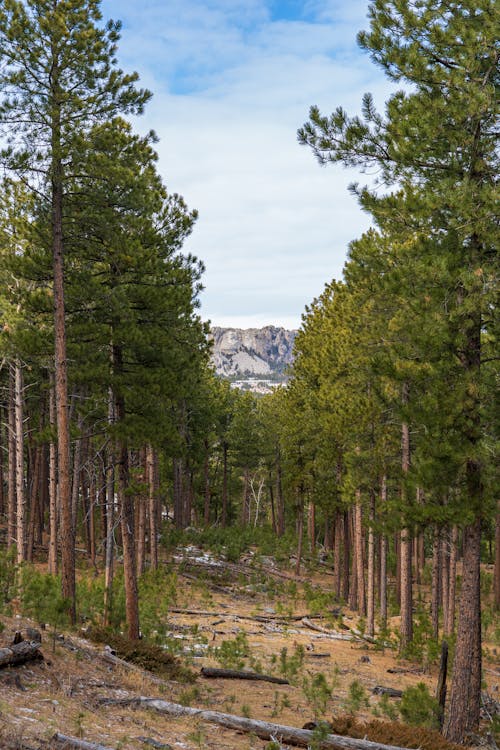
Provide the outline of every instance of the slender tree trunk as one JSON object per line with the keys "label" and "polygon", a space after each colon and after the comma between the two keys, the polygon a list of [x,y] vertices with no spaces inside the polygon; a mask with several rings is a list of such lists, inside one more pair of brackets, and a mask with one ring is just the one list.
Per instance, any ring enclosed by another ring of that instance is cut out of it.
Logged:
{"label": "slender tree trunk", "polygon": [[349,536],[352,541],[351,569],[350,574],[349,599],[349,607],[353,610],[357,610],[358,598],[358,594],[357,589],[358,585],[357,564],[357,549],[356,526],[356,508],[352,506],[349,510]]}
{"label": "slender tree trunk", "polygon": [[453,634],[455,627],[456,592],[456,577],[458,549],[458,527],[453,525],[451,533],[450,548],[449,573],[449,582],[448,601],[447,616],[444,629],[445,635],[449,635]]}
{"label": "slender tree trunk", "polygon": [[[401,639],[401,650],[404,650],[413,639],[413,617],[412,564],[412,546],[409,528],[403,528],[400,535],[401,575],[401,623],[400,627]],[[402,507],[404,513],[407,500],[407,493],[405,485],[405,479],[410,467],[410,444],[409,427],[407,423],[403,421],[401,442],[402,450],[402,471],[403,477],[401,491]],[[402,402],[404,406],[408,403],[409,387],[405,382],[402,393]]]}
{"label": "slender tree trunk", "polygon": [[311,553],[314,553],[315,549],[315,534],[316,520],[315,505],[313,502],[309,502],[308,511],[308,533],[309,545]]}
{"label": "slender tree trunk", "polygon": [[[146,552],[146,496],[145,490],[140,492],[136,499],[135,508],[135,517],[136,521],[135,525],[136,531],[135,539],[136,543],[137,567],[137,575],[140,576],[144,573],[145,568]],[[139,482],[144,486],[146,482],[146,459],[145,450],[141,449],[138,458],[140,466],[140,474]]]}
{"label": "slender tree trunk", "polygon": [[448,620],[449,598],[449,585],[450,563],[450,542],[449,527],[445,526],[442,530],[441,537],[441,599],[443,615],[443,632],[445,632],[446,624]]}
{"label": "slender tree trunk", "polygon": [[62,595],[68,603],[68,613],[72,624],[76,623],[75,552],[75,543],[72,519],[70,473],[70,439],[68,409],[68,390],[64,286],[63,215],[63,176],[61,154],[60,112],[59,108],[60,94],[58,87],[58,72],[55,68],[53,77],[55,90],[54,97],[57,103],[54,107],[52,127],[52,218],[53,264],[54,331],[55,339],[55,394],[56,406],[58,474],[58,487],[60,511],[61,573]]}
{"label": "slender tree trunk", "polygon": [[8,480],[7,543],[9,548],[13,547],[16,543],[17,534],[16,529],[17,502],[16,495],[16,428],[15,405],[15,369],[13,363],[9,367],[9,391],[8,414]]}
{"label": "slender tree trunk", "polygon": [[364,573],[365,567],[364,541],[363,528],[363,517],[361,501],[361,494],[360,490],[356,490],[356,503],[354,507],[355,529],[355,553],[356,567],[357,589],[357,609],[360,615],[366,615],[366,589]]}
{"label": "slender tree trunk", "polygon": [[[110,446],[108,451],[106,473],[106,533],[105,556],[105,580],[104,603],[104,611],[103,620],[105,625],[109,625],[113,605],[112,598],[114,570],[114,541],[115,501],[114,492],[115,476],[114,463],[115,459],[112,447]],[[112,423],[114,421],[112,400],[110,399],[108,420]]]}
{"label": "slender tree trunk", "polygon": [[[49,444],[49,539],[48,570],[49,574],[56,575],[58,571],[58,498],[57,475],[57,463],[56,444],[52,438]],[[51,381],[49,392],[49,419],[52,432],[56,426],[56,420],[55,397],[53,385]]]}
{"label": "slender tree trunk", "polygon": [[370,498],[368,540],[368,561],[367,584],[367,634],[373,638],[375,629],[375,535],[373,526],[375,518],[375,499],[373,491],[370,491]]}
{"label": "slender tree trunk", "polygon": [[24,413],[23,404],[23,379],[22,368],[20,362],[16,360],[15,365],[15,431],[16,453],[16,496],[17,500],[16,527],[17,532],[16,536],[17,556],[17,560],[18,564],[26,559],[26,497],[24,473],[24,432],[23,417]]}
{"label": "slender tree trunk", "polygon": [[297,511],[298,514],[297,519],[297,534],[298,538],[297,559],[295,569],[295,575],[300,576],[300,570],[303,546],[303,537],[304,515],[304,508],[303,491],[301,487],[297,491],[298,496]]}
{"label": "slender tree trunk", "polygon": [[339,598],[342,596],[342,589],[341,585],[342,565],[343,558],[342,553],[345,542],[344,523],[343,515],[340,510],[336,510],[335,514],[334,533],[334,574],[333,587],[335,595]]}
{"label": "slender tree trunk", "polygon": [[453,742],[462,742],[467,732],[476,730],[479,724],[481,681],[481,628],[480,605],[480,568],[481,522],[478,518],[474,524],[464,529],[464,549],[463,570],[456,645],[451,688],[448,721],[445,732],[447,739]]}
{"label": "slender tree trunk", "polygon": [[223,445],[223,470],[222,493],[222,517],[221,521],[223,527],[226,527],[228,523],[228,445],[224,440]]}
{"label": "slender tree trunk", "polygon": [[[383,628],[387,623],[387,536],[382,534],[380,542],[380,570],[379,587],[380,609],[380,616]],[[382,511],[387,502],[387,478],[385,474],[381,478],[380,497]]]}
{"label": "slender tree trunk", "polygon": [[208,439],[205,439],[204,444],[204,517],[204,523],[205,527],[208,527],[210,523],[210,489],[209,454],[209,443]]}
{"label": "slender tree trunk", "polygon": [[242,515],[241,519],[244,526],[248,524],[250,519],[250,488],[249,469],[245,467],[244,472],[244,483],[243,496],[242,511]]}
{"label": "slender tree trunk", "polygon": [[149,523],[150,559],[150,565],[152,570],[157,570],[158,566],[158,521],[157,498],[155,487],[155,455],[152,445],[148,444],[146,450],[147,481],[148,489]]}
{"label": "slender tree trunk", "polygon": [[28,526],[28,535],[26,549],[26,560],[31,563],[33,562],[35,535],[37,526],[40,522],[40,510],[39,506],[41,498],[40,485],[40,480],[42,459],[43,445],[38,445],[35,450],[35,459],[31,484],[30,501],[30,514]]}
{"label": "slender tree trunk", "polygon": [[350,596],[350,568],[351,546],[350,521],[349,523],[350,514],[347,509],[343,514],[343,520],[342,524],[343,532],[343,558],[342,567],[341,590],[341,596],[343,600],[347,602]]}
{"label": "slender tree trunk", "polygon": [[276,469],[276,491],[277,513],[277,532],[279,537],[283,536],[285,532],[285,512],[283,492],[282,481],[282,476],[281,459],[278,448],[277,454]]}
{"label": "slender tree trunk", "polygon": [[438,639],[439,629],[439,608],[441,588],[441,566],[442,562],[441,553],[441,541],[439,528],[434,528],[432,570],[431,593],[431,611],[432,629],[434,637]]}

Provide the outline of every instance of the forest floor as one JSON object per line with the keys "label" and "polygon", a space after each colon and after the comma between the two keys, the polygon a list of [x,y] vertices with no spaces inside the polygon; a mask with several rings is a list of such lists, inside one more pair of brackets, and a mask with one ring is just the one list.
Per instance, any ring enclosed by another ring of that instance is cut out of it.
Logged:
{"label": "forest floor", "polygon": [[[358,636],[351,640],[334,640],[330,634],[311,629],[310,624],[351,638],[363,623],[344,606],[331,606],[323,593],[331,590],[332,577],[317,571],[296,583],[292,575],[285,577],[267,560],[265,568],[254,569],[248,559],[241,567],[220,565],[214,559],[198,555],[177,563],[177,599],[167,614],[169,632],[197,680],[191,683],[161,681],[142,669],[109,664],[102,645],[89,642],[82,634],[42,632],[42,652],[45,660],[0,670],[0,748],[53,748],[50,738],[58,732],[119,750],[145,750],[152,748],[234,750],[263,750],[269,744],[251,734],[242,734],[197,719],[164,716],[143,708],[100,705],[103,698],[119,699],[148,696],[196,707],[298,727],[320,715],[326,720],[350,713],[358,721],[372,721],[377,714],[386,719],[400,700],[380,697],[372,692],[377,685],[402,690],[423,682],[434,695],[437,681],[437,665],[399,660],[395,649],[371,643]],[[290,685],[232,679],[206,679],[199,674],[202,666],[243,668],[290,679]],[[484,667],[485,691],[499,701],[500,667],[496,643],[486,641]],[[0,647],[12,642],[13,632],[40,625],[20,616],[1,617]],[[397,618],[391,618],[391,627],[397,627]]]}

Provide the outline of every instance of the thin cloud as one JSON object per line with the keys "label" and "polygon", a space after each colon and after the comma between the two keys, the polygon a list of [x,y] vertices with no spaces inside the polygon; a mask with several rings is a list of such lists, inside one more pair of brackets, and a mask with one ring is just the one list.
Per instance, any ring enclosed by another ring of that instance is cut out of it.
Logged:
{"label": "thin cloud", "polygon": [[106,0],[103,5],[104,16],[120,16],[125,20],[119,54],[124,68],[139,70],[142,82],[156,94],[137,126],[145,130],[153,127],[159,135],[159,167],[170,190],[182,193],[189,205],[198,209],[201,216],[186,246],[207,264],[201,314],[217,324],[251,320],[297,327],[305,304],[321,293],[324,283],[341,274],[348,243],[368,227],[368,221],[347,191],[347,184],[360,176],[337,167],[320,170],[309,151],[296,144],[296,129],[306,120],[310,104],[317,104],[327,113],[340,104],[353,113],[358,111],[363,92],[372,91],[380,104],[388,97],[388,84],[355,45],[355,33],[365,25],[366,4],[360,0],[279,4],[254,0],[214,0],[202,3],[191,1],[162,3],[151,0]]}

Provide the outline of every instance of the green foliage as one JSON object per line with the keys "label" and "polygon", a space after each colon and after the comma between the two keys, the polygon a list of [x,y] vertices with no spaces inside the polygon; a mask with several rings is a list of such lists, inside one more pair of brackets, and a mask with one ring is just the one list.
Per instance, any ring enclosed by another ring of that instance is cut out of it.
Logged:
{"label": "green foliage", "polygon": [[17,594],[18,588],[17,584],[18,568],[16,564],[16,550],[14,546],[12,548],[0,551],[0,606],[3,612]]}
{"label": "green foliage", "polygon": [[209,651],[219,663],[225,668],[238,670],[243,668],[245,664],[245,659],[250,655],[250,648],[245,632],[239,632],[234,639],[229,640],[225,640],[217,647]]}
{"label": "green foliage", "polygon": [[49,623],[55,628],[69,624],[69,602],[62,597],[60,577],[48,575],[38,571],[33,565],[23,565],[21,572],[21,606],[23,613],[42,623]]}
{"label": "green foliage", "polygon": [[412,725],[425,727],[429,729],[439,729],[439,706],[437,700],[430,694],[426,684],[421,682],[414,686],[407,688],[403,693],[400,704],[400,711],[402,719],[407,723]]}
{"label": "green foliage", "polygon": [[300,644],[295,645],[293,653],[289,656],[287,647],[284,647],[280,650],[279,659],[273,654],[271,660],[273,664],[277,664],[278,666],[279,673],[292,682],[303,667],[305,655],[305,648]]}
{"label": "green foliage", "polygon": [[355,680],[349,685],[348,698],[346,702],[346,706],[349,712],[353,714],[357,714],[361,708],[368,707],[369,703],[368,697],[364,688],[358,680]]}
{"label": "green foliage", "polygon": [[397,705],[391,700],[387,694],[383,694],[380,699],[377,705],[372,710],[373,716],[383,716],[387,717],[390,721],[396,721],[399,716],[399,709]]}
{"label": "green foliage", "polygon": [[312,587],[307,581],[304,584],[304,594],[308,610],[311,615],[328,615],[336,603],[335,595],[331,592],[322,590],[316,587]]}
{"label": "green foliage", "polygon": [[414,616],[413,623],[413,639],[405,648],[402,653],[405,658],[416,661],[426,666],[436,662],[440,654],[440,642],[435,637],[433,632],[431,619],[429,613],[422,602],[420,603]]}
{"label": "green foliage", "polygon": [[328,701],[331,699],[334,687],[334,684],[330,684],[324,674],[320,672],[309,677],[305,676],[302,683],[302,689],[305,697],[313,712],[315,718],[323,717],[326,712]]}

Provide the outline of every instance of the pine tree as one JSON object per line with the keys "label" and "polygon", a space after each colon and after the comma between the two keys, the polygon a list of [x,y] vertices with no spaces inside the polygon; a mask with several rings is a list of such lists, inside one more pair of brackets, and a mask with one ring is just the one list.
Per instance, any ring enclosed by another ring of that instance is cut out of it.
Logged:
{"label": "pine tree", "polygon": [[135,89],[136,75],[126,76],[116,66],[115,53],[120,25],[110,22],[102,29],[99,0],[5,0],[0,11],[0,90],[4,93],[0,108],[0,129],[9,144],[2,157],[8,168],[30,182],[34,190],[42,193],[50,207],[50,241],[52,252],[54,311],[56,415],[57,422],[58,484],[61,514],[62,573],[62,594],[67,599],[71,620],[75,620],[75,601],[74,542],[71,517],[70,492],[70,456],[68,410],[68,374],[66,340],[64,261],[67,227],[65,220],[65,203],[70,175],[69,167],[74,138],[95,123],[121,112],[140,112],[150,94]]}
{"label": "pine tree", "polygon": [[350,119],[340,107],[329,117],[322,116],[316,107],[311,108],[310,121],[299,132],[300,141],[311,146],[320,161],[380,168],[380,182],[395,185],[394,192],[382,197],[367,188],[357,191],[362,204],[381,225],[391,222],[406,233],[411,227],[416,240],[414,249],[429,266],[426,279],[444,280],[446,305],[440,310],[441,330],[449,347],[438,370],[438,380],[453,372],[455,387],[432,420],[431,433],[448,431],[448,447],[453,446],[454,485],[460,486],[467,510],[464,534],[464,573],[447,735],[450,740],[459,741],[479,723],[481,654],[479,567],[480,561],[481,520],[491,512],[491,495],[485,480],[484,425],[482,371],[482,333],[491,323],[490,297],[493,291],[495,176],[498,172],[498,153],[495,148],[498,107],[498,6],[491,0],[453,4],[426,0],[417,4],[395,0],[377,0],[369,6],[370,30],[359,35],[360,44],[393,81],[410,84],[408,91],[398,90],[387,102],[385,118],[377,112],[369,94],[363,100],[363,116]]}

